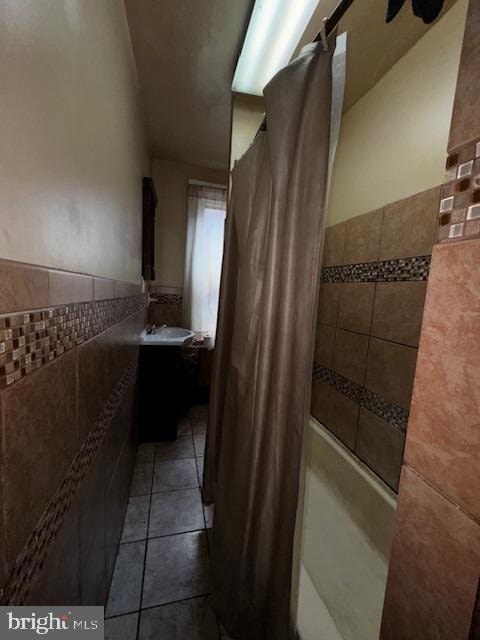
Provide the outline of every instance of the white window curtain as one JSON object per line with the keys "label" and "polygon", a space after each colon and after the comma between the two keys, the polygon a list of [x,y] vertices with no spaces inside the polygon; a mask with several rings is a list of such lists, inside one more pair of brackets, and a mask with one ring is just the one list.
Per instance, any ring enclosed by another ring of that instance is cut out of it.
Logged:
{"label": "white window curtain", "polygon": [[190,183],[188,190],[188,215],[183,306],[183,318],[184,326],[196,332],[207,334],[211,337],[211,347],[214,345],[216,329],[223,250],[226,209],[226,189],[205,185]]}

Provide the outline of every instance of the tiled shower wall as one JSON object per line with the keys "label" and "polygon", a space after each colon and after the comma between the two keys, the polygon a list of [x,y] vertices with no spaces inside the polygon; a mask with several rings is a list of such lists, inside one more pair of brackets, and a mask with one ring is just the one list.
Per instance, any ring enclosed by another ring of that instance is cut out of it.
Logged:
{"label": "tiled shower wall", "polygon": [[2,448],[0,462],[1,479],[0,508],[0,580],[3,603],[26,604],[104,604],[125,512],[136,443],[136,376],[138,356],[138,338],[145,321],[145,298],[139,286],[112,280],[27,266],[19,263],[0,261],[0,391]]}
{"label": "tiled shower wall", "polygon": [[169,287],[157,285],[151,285],[149,293],[151,301],[149,306],[148,315],[148,319],[151,324],[161,325],[165,324],[171,326],[181,326],[182,320],[183,288],[179,287]]}
{"label": "tiled shower wall", "polygon": [[433,248],[431,268],[399,495],[396,523],[389,568],[381,635],[382,640],[477,640],[480,636],[480,280],[480,241],[476,205],[480,196],[478,179],[480,172],[477,145],[480,139],[480,2],[471,0],[467,19],[449,140],[447,173],[441,199],[452,198],[440,208],[440,224],[439,243]]}
{"label": "tiled shower wall", "polygon": [[432,248],[436,234],[440,191],[439,187],[406,198],[380,209],[327,228],[326,232],[318,311],[311,407],[311,413],[391,487],[397,491],[402,460]]}

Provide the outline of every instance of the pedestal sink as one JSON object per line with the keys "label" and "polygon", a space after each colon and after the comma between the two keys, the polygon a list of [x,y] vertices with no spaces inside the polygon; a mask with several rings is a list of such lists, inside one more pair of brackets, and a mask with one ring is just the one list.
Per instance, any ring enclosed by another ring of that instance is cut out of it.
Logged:
{"label": "pedestal sink", "polygon": [[156,328],[156,333],[147,334],[145,330],[141,333],[141,344],[146,345],[180,346],[185,345],[192,341],[195,335],[194,332],[180,327],[161,326]]}

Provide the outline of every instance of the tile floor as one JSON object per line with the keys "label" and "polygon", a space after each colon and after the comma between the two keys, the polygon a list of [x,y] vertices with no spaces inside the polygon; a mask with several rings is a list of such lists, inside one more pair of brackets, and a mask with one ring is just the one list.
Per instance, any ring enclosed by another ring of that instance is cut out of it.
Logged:
{"label": "tile floor", "polygon": [[207,531],[212,525],[213,513],[211,508],[202,507],[200,488],[202,480],[206,425],[206,407],[194,407],[188,417],[180,421],[176,442],[143,443],[139,446],[125,521],[106,608],[105,640],[219,640],[228,637],[220,628],[209,604],[209,553]]}

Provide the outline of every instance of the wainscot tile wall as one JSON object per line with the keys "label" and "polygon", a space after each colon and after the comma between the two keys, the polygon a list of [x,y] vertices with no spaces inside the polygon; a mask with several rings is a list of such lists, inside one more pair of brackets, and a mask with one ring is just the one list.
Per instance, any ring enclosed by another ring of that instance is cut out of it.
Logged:
{"label": "wainscot tile wall", "polygon": [[161,325],[164,324],[171,326],[181,326],[182,320],[183,288],[155,285],[151,284],[149,293],[150,295],[150,302],[148,312],[148,319],[151,324]]}
{"label": "wainscot tile wall", "polygon": [[409,197],[380,209],[330,227],[326,230],[318,312],[313,377],[311,413],[393,489],[397,490],[398,486],[410,405],[432,248],[436,235],[440,191],[439,187]]}
{"label": "wainscot tile wall", "polygon": [[0,261],[0,423],[2,442],[0,462],[0,582],[2,603],[46,605],[104,604],[124,518],[137,440],[137,385],[138,337],[146,320],[146,300],[139,285],[78,274],[50,270],[8,261]]}

